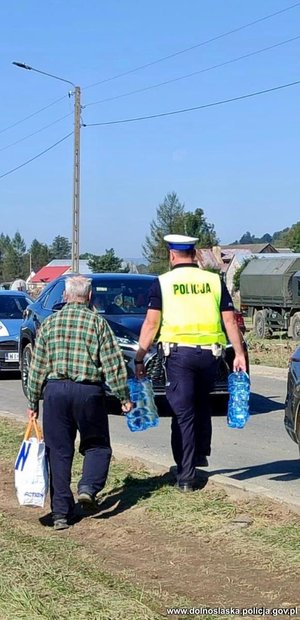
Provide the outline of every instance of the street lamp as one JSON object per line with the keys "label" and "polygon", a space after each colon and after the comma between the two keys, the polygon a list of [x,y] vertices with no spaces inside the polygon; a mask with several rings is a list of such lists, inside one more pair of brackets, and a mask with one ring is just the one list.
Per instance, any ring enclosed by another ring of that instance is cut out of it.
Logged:
{"label": "street lamp", "polygon": [[60,77],[35,68],[24,63],[17,62],[13,62],[14,65],[20,68],[33,71],[69,84],[74,88],[74,152],[73,175],[73,197],[72,220],[72,273],[79,273],[79,246],[80,202],[80,121],[81,107],[80,98],[81,94],[80,87],[75,85],[73,82]]}

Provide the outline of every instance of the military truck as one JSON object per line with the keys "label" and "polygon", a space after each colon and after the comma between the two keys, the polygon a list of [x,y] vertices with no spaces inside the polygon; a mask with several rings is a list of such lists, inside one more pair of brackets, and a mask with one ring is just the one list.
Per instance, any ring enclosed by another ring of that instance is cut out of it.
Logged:
{"label": "military truck", "polygon": [[280,257],[273,254],[272,257],[262,257],[251,260],[241,274],[240,281],[241,308],[252,318],[255,334],[259,338],[265,338],[271,335],[275,330],[287,331],[287,335],[295,340],[300,340],[300,255],[288,255]]}

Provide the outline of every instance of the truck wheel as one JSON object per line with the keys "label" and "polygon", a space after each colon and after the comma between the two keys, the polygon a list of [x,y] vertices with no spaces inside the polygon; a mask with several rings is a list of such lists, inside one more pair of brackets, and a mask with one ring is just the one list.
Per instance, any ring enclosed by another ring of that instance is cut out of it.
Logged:
{"label": "truck wheel", "polygon": [[27,387],[29,370],[31,362],[32,356],[32,346],[29,342],[24,348],[22,353],[21,368],[21,375],[23,394],[24,392],[25,397],[27,397]]}
{"label": "truck wheel", "polygon": [[300,313],[298,312],[292,317],[291,326],[291,331],[292,339],[296,341],[300,341]]}
{"label": "truck wheel", "polygon": [[267,327],[266,326],[266,319],[264,311],[257,311],[254,318],[254,329],[256,337],[260,339],[263,339],[269,336],[269,331]]}

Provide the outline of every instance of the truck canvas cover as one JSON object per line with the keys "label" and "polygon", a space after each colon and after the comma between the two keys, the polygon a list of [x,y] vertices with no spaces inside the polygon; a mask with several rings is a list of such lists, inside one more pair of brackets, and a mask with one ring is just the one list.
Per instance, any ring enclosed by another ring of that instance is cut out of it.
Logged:
{"label": "truck canvas cover", "polygon": [[292,305],[292,277],[296,272],[300,270],[300,257],[275,257],[274,254],[272,258],[267,258],[263,257],[251,260],[244,270],[241,275],[240,284],[241,303],[245,305],[249,304],[253,305],[278,306],[288,307]]}

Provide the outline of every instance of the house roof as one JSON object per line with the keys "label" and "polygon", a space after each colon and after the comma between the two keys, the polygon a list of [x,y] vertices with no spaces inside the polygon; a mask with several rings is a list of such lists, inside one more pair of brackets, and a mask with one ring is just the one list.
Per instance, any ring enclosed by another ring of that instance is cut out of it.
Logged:
{"label": "house roof", "polygon": [[208,267],[217,269],[221,271],[225,271],[226,267],[217,248],[213,249],[206,249],[202,248],[200,249],[196,249],[196,259],[199,265],[204,269]]}
{"label": "house roof", "polygon": [[259,243],[257,244],[236,244],[222,245],[221,247],[221,251],[226,250],[250,250],[251,253],[261,253],[268,248],[269,249],[275,253],[279,252],[278,251],[271,243]]}
{"label": "house roof", "polygon": [[244,262],[246,260],[250,258],[253,258],[254,256],[249,250],[241,251],[243,250],[238,250],[237,252],[233,254],[230,261],[230,265],[235,264],[241,266]]}
{"label": "house roof", "polygon": [[33,277],[31,280],[31,284],[43,282],[48,283],[52,281],[69,270],[69,266],[64,265],[62,266],[51,266],[47,265],[39,270]]}
{"label": "house roof", "polygon": [[[54,259],[47,265],[50,267],[65,267],[65,270],[71,269],[72,262],[71,259]],[[88,265],[88,261],[80,258],[79,263],[79,273],[83,274],[87,274],[92,273],[92,272]]]}

